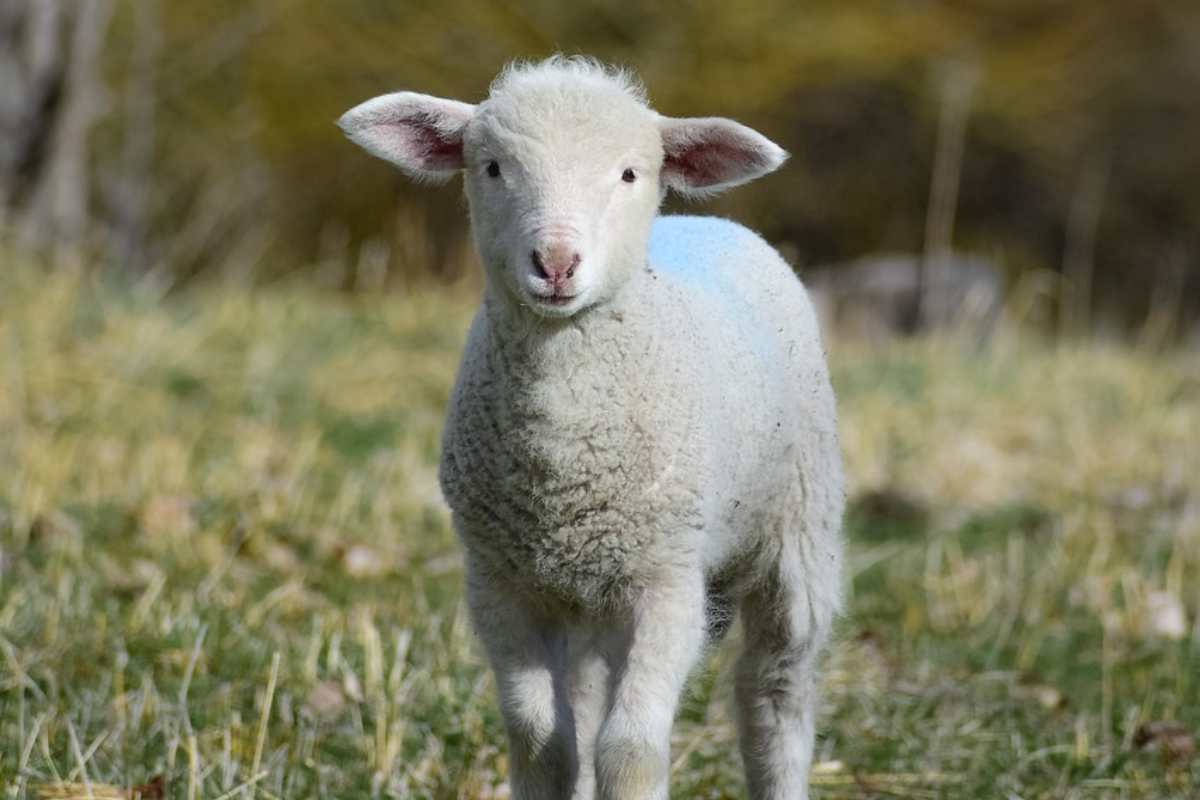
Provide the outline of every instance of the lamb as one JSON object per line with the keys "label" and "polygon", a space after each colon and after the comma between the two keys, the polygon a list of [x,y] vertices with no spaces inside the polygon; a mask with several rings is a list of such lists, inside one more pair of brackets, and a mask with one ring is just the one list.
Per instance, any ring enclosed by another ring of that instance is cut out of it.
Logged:
{"label": "lamb", "polygon": [[580,57],[507,67],[478,106],[405,91],[377,97],[347,112],[338,123],[354,142],[419,180],[442,181],[462,172],[473,234],[485,275],[482,305],[471,325],[445,425],[439,478],[464,550],[467,605],[493,670],[509,741],[511,794],[519,800],[639,800],[668,797],[670,732],[682,687],[707,645],[739,606],[745,635],[735,687],[741,751],[752,799],[806,798],[814,734],[816,664],[841,603],[843,485],[834,400],[815,316],[802,285],[773,248],[738,224],[715,218],[657,215],[667,190],[695,198],[748,181],[779,168],[787,155],[764,136],[729,119],[660,117],[630,74]]}

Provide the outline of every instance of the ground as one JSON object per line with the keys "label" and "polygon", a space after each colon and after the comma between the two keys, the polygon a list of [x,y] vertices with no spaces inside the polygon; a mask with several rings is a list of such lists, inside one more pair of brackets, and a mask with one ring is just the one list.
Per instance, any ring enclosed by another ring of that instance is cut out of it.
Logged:
{"label": "ground", "polygon": [[[504,748],[493,689],[462,612],[459,555],[434,478],[441,416],[472,301],[468,291],[417,292],[354,299],[287,284],[253,292],[236,284],[177,294],[152,278],[132,285],[3,265],[0,271],[0,784],[7,797],[316,797],[497,798],[506,796]],[[1051,346],[1007,333],[984,346],[948,337],[869,347],[834,340],[830,346],[850,481],[848,610],[827,665],[815,784],[817,797],[1188,798],[1200,792],[1200,442],[1200,359],[1125,345]],[[676,727],[672,784],[676,798],[744,797],[730,716],[729,670],[736,630],[692,683]]]}

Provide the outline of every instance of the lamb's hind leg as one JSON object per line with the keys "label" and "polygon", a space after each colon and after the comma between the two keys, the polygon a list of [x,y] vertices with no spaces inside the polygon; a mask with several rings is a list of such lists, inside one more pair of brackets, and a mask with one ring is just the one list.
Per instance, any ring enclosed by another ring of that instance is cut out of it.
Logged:
{"label": "lamb's hind leg", "polygon": [[[750,799],[754,800],[802,800],[808,797],[808,775],[812,758],[816,704],[817,662],[839,603],[837,564],[806,557],[801,542],[788,542],[767,576],[745,597],[742,607],[745,643],[737,668],[736,689],[740,744],[746,771]],[[829,574],[814,573],[814,567]]]}

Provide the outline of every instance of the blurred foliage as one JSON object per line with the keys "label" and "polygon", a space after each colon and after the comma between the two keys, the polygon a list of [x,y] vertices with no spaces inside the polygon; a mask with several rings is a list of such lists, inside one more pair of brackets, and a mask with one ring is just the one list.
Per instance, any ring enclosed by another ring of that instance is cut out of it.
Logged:
{"label": "blurred foliage", "polygon": [[[403,88],[478,101],[504,62],[562,51],[587,53],[637,69],[664,114],[728,114],[758,127],[794,153],[783,172],[717,201],[712,210],[737,216],[792,246],[802,264],[837,262],[875,251],[921,251],[938,120],[948,79],[974,75],[955,233],[956,247],[992,255],[1010,271],[1062,268],[1072,207],[1090,170],[1104,175],[1095,251],[1096,295],[1128,322],[1143,319],[1155,293],[1200,295],[1200,6],[1192,0],[992,0],[883,2],[694,0],[670,5],[596,0],[567,4],[557,2],[318,0],[117,0],[108,55],[113,104],[132,87],[148,7],[156,18],[153,212],[154,258],[190,273],[222,264],[269,274],[315,263],[350,262],[329,279],[348,287],[363,280],[352,264],[367,262],[388,280],[457,276],[470,269],[459,189],[416,187],[345,143],[332,122],[347,108],[373,95]],[[121,145],[126,118],[113,113],[98,138],[100,164]]]}

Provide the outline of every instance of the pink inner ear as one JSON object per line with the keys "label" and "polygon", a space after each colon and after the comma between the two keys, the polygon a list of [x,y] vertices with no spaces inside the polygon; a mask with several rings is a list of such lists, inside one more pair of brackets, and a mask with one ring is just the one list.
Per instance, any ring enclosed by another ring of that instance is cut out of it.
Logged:
{"label": "pink inner ear", "polygon": [[674,147],[669,146],[664,158],[664,170],[680,177],[686,185],[698,189],[737,180],[769,165],[764,153],[746,143],[737,133],[718,129],[711,129],[702,132],[699,138],[677,142]]}
{"label": "pink inner ear", "polygon": [[390,124],[398,130],[399,138],[406,143],[409,154],[423,169],[438,170],[449,170],[461,168],[463,158],[463,144],[461,135],[448,134],[437,126],[435,119],[425,114],[415,114]]}

